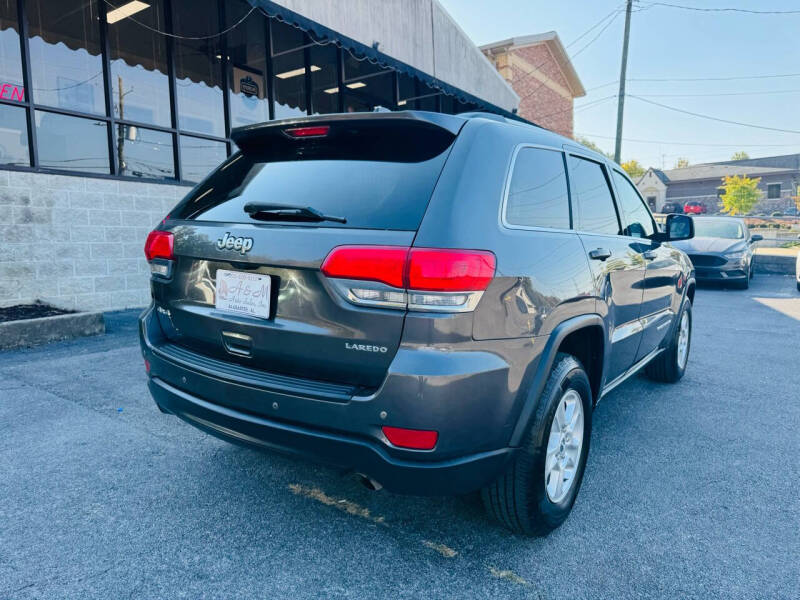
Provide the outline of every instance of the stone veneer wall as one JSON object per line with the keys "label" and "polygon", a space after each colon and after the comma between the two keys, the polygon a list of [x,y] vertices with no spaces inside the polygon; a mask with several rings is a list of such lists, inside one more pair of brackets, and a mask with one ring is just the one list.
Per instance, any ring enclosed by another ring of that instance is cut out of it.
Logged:
{"label": "stone veneer wall", "polygon": [[149,270],[143,254],[143,247],[147,234],[171,209],[189,188],[179,185],[0,170],[0,307],[41,300],[63,308],[86,310],[111,310],[145,306],[150,301]]}

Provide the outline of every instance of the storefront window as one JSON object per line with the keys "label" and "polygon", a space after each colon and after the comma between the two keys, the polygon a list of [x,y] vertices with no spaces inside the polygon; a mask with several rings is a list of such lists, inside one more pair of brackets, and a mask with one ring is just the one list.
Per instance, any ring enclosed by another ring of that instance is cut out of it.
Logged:
{"label": "storefront window", "polygon": [[372,111],[379,106],[391,110],[395,109],[395,84],[394,71],[372,63],[365,59],[361,60],[355,57],[349,52],[345,51],[344,76],[345,95],[344,106],[346,112],[357,112]]}
{"label": "storefront window", "polygon": [[390,109],[394,109],[394,79],[392,71],[344,83],[346,90],[344,103],[346,112],[356,112],[371,111],[379,107]]}
{"label": "storefront window", "polygon": [[367,59],[361,59],[357,58],[348,51],[344,51],[344,77],[346,81],[357,79],[370,75],[374,75],[388,70],[371,62]]}
{"label": "storefront window", "polygon": [[165,36],[152,32],[148,27],[162,31],[165,29],[163,5],[162,0],[151,0],[131,16],[114,10],[129,4],[126,0],[108,0],[108,37],[110,53],[112,101],[114,113],[117,118],[170,127],[171,121]]}
{"label": "storefront window", "polygon": [[337,59],[338,55],[336,47],[332,45],[323,46],[319,45],[312,45],[309,50],[311,64],[319,66],[320,70],[311,73],[312,85],[312,114],[326,114],[339,112],[339,103],[338,70]]}
{"label": "storefront window", "polygon": [[27,0],[26,4],[29,26],[32,81],[32,95],[35,103],[90,113],[105,114],[102,63],[99,36],[99,19],[97,3],[93,0]]}
{"label": "storefront window", "polygon": [[[222,55],[219,46],[219,37],[205,40],[177,40],[174,46],[178,108],[178,122],[181,129],[222,137],[225,135],[224,122],[223,88],[221,62]],[[172,0],[174,30],[177,35],[188,37],[202,37],[220,31],[217,0]]]}
{"label": "storefront window", "polygon": [[275,55],[284,52],[302,47],[308,43],[306,34],[300,29],[273,19],[271,19],[272,54]]}
{"label": "storefront window", "polygon": [[220,142],[187,136],[181,136],[180,140],[182,177],[185,181],[196,183],[200,181],[227,158],[226,144]]}
{"label": "storefront window", "polygon": [[[306,96],[306,79],[307,67],[305,57],[306,52],[303,47],[308,43],[307,36],[300,30],[291,26],[272,19],[271,24],[271,31],[273,54],[273,80],[275,101],[274,106],[275,119],[306,115],[308,111]],[[312,74],[321,70],[321,66],[311,63],[308,68]]]}
{"label": "storefront window", "polygon": [[[236,127],[269,120],[269,114],[266,83],[267,79],[266,17],[256,10],[245,21],[228,34],[228,54],[230,58],[230,98],[231,126]],[[227,3],[227,27],[233,26],[253,7],[243,0],[238,0]]]}
{"label": "storefront window", "polygon": [[27,127],[25,108],[0,104],[0,165],[29,166],[29,157]]}
{"label": "storefront window", "polygon": [[171,179],[175,178],[172,134],[119,123],[116,127],[115,136],[115,148],[120,175],[156,179]]}
{"label": "storefront window", "polygon": [[[406,109],[454,112],[475,109],[475,105],[461,103],[419,80],[377,64],[255,9],[249,0],[0,0],[0,165],[30,166],[89,173],[113,173],[130,178],[171,179],[197,183],[226,158],[229,146],[225,108],[229,108],[231,128],[278,119],[315,114]],[[31,115],[35,124],[36,149],[27,137]],[[22,62],[29,52],[31,76],[28,82]],[[28,40],[19,39],[21,20],[26,21]],[[105,80],[103,66],[107,57],[109,80]],[[170,81],[171,66],[176,79]]]}
{"label": "storefront window", "polygon": [[442,94],[441,99],[441,112],[447,114],[454,114],[454,100],[452,96],[446,94]]}
{"label": "storefront window", "polygon": [[17,0],[0,0],[0,99],[24,101],[24,93],[18,28],[17,5]]}
{"label": "storefront window", "polygon": [[110,173],[108,150],[107,122],[75,117],[44,111],[36,111],[35,117],[38,154],[40,166],[64,170],[106,174]]}
{"label": "storefront window", "polygon": [[415,78],[404,74],[399,74],[399,93],[398,110],[412,110],[437,111],[437,100],[440,93],[437,89],[429,86]]}
{"label": "storefront window", "polygon": [[[301,49],[273,57],[275,101],[275,118],[279,119],[307,115],[305,76],[306,72],[305,59],[305,51]],[[312,72],[320,70],[319,66],[312,64],[310,68]]]}

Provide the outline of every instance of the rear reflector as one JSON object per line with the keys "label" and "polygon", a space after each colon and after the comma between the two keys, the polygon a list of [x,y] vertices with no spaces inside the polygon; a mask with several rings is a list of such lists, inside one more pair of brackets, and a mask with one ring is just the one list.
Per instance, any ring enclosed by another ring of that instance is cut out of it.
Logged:
{"label": "rear reflector", "polygon": [[289,136],[295,138],[323,137],[328,135],[330,127],[326,125],[324,126],[315,126],[292,128],[285,129],[284,133]]}
{"label": "rear reflector", "polygon": [[170,260],[174,259],[173,248],[173,242],[174,238],[172,233],[161,231],[152,231],[148,236],[145,244],[144,251],[146,257],[148,261],[158,258]]}
{"label": "rear reflector", "polygon": [[424,450],[429,450],[434,448],[438,440],[438,432],[434,431],[409,429],[385,426],[381,429],[390,443],[395,446],[404,448]]}

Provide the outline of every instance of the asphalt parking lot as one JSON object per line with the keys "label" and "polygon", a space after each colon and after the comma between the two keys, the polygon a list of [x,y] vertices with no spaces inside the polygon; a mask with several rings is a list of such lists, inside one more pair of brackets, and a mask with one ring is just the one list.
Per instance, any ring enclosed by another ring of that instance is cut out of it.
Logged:
{"label": "asphalt parking lot", "polygon": [[638,376],[617,389],[596,408],[588,469],[574,511],[564,526],[543,540],[515,536],[486,520],[477,498],[414,498],[369,491],[334,470],[226,444],[158,411],[147,393],[132,312],[109,315],[108,335],[0,354],[0,598],[482,598],[620,598],[624,597],[713,598],[797,598],[800,582],[800,299],[791,277],[757,276],[750,290],[700,289],[696,296],[694,337],[688,373],[678,386],[659,385]]}

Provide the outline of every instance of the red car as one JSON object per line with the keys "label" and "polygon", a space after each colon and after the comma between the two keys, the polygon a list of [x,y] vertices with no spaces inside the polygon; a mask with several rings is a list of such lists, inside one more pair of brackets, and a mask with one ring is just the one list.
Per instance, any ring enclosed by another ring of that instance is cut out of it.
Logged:
{"label": "red car", "polygon": [[708,211],[706,207],[702,202],[694,201],[688,201],[684,206],[684,214],[706,214]]}

